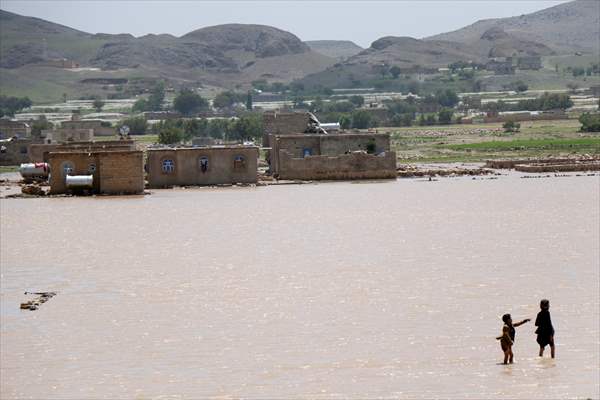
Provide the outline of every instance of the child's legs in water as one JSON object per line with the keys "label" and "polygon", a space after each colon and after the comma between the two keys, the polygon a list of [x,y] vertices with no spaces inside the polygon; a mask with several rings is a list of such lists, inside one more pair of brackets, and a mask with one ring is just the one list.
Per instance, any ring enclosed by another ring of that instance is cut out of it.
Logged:
{"label": "child's legs in water", "polygon": [[509,347],[509,361],[512,365],[514,359],[514,355],[512,351],[512,347]]}

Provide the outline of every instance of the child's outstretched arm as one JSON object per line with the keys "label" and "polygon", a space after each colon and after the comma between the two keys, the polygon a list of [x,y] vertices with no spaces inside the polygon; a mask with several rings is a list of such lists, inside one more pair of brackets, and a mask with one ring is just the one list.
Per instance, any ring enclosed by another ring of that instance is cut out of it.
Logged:
{"label": "child's outstretched arm", "polygon": [[512,324],[514,325],[512,326],[517,327],[521,325],[530,321],[532,320],[528,318],[526,319],[525,319],[519,322],[515,323]]}

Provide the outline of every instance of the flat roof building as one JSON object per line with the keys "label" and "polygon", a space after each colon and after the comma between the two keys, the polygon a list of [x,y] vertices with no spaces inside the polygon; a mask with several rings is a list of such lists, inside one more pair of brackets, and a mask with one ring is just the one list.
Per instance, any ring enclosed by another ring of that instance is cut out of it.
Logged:
{"label": "flat roof building", "polygon": [[147,153],[147,169],[149,186],[154,188],[175,186],[232,184],[239,183],[257,183],[258,158],[259,152],[257,146],[214,146],[212,147],[182,148],[171,148],[149,149]]}
{"label": "flat roof building", "polygon": [[98,151],[72,150],[52,152],[48,153],[48,162],[50,166],[50,194],[57,194],[68,193],[70,190],[67,184],[67,176],[92,176],[92,182],[90,190],[94,193],[115,195],[126,194],[139,194],[144,192],[144,181],[143,152],[138,150],[130,151]]}

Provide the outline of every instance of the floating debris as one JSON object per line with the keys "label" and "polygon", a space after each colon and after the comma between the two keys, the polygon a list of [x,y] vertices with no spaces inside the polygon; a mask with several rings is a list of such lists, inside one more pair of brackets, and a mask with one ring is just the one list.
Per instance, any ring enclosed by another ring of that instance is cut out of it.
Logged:
{"label": "floating debris", "polygon": [[57,294],[56,292],[25,292],[24,295],[34,295],[38,296],[33,300],[26,302],[20,304],[20,309],[27,309],[32,311],[38,309],[40,305],[44,303]]}

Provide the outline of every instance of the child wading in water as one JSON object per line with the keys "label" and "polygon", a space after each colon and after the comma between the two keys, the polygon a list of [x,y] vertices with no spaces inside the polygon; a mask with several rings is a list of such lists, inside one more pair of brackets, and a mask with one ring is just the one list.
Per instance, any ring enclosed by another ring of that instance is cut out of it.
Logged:
{"label": "child wading in water", "polygon": [[502,316],[502,319],[505,324],[503,327],[502,335],[495,339],[500,340],[501,347],[504,353],[504,364],[507,364],[508,362],[513,363],[514,359],[514,355],[512,351],[512,345],[514,344],[515,336],[515,328],[531,320],[529,319],[525,319],[519,322],[513,324],[512,319],[510,314],[506,314]]}
{"label": "child wading in water", "polygon": [[555,356],[554,333],[554,328],[553,328],[549,311],[549,300],[543,299],[540,303],[541,311],[537,315],[536,319],[535,324],[538,328],[535,332],[537,335],[537,342],[540,347],[539,356],[542,357],[546,345],[550,345],[551,353],[551,357],[554,358]]}

